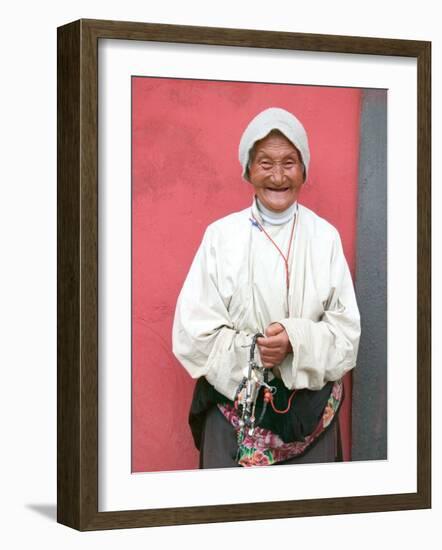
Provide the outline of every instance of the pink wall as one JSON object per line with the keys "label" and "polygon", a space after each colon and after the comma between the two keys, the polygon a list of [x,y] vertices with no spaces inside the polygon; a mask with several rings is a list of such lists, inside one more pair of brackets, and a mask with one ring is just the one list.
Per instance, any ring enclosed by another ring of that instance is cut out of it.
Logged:
{"label": "pink wall", "polygon": [[[193,445],[187,418],[194,382],[171,353],[171,330],[176,299],[206,226],[211,222],[233,211],[245,208],[252,202],[252,187],[241,180],[241,170],[237,157],[239,139],[246,125],[255,114],[270,106],[282,107],[296,114],[307,129],[312,157],[308,182],[304,188],[300,201],[336,226],[341,234],[345,253],[353,273],[355,265],[356,216],[359,137],[360,91],[355,89],[266,84],[219,82],[137,77],[132,80],[133,124],[133,203],[132,374],[133,384],[132,471],[150,471],[192,469],[198,467],[198,454]],[[345,457],[349,459],[350,431],[351,380],[347,379],[347,398],[341,420]]]}

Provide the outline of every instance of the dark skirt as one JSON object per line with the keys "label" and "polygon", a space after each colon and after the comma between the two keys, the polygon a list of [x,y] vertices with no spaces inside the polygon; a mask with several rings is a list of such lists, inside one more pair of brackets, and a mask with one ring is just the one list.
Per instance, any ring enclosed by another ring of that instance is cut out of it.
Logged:
{"label": "dark skirt", "polygon": [[[234,460],[237,448],[236,432],[218,408],[217,404],[234,404],[219,392],[203,377],[197,380],[195,387],[189,415],[189,421],[195,445],[199,449],[202,467],[219,467],[238,466]],[[304,441],[305,437],[313,432],[321,418],[333,386],[333,382],[329,382],[320,391],[313,391],[305,389],[297,391],[292,401],[290,410],[285,414],[277,414],[269,406],[259,425],[278,435],[286,443],[297,441]],[[336,417],[330,427],[309,447],[302,457],[297,457],[283,463],[300,463],[303,457],[305,462],[311,462],[307,457],[312,457],[312,462],[331,461],[336,459]],[[273,398],[276,409],[285,409],[289,400],[292,391],[287,389],[279,379],[274,379],[270,384],[276,386],[277,391]],[[260,418],[263,402],[261,392],[257,398],[256,417]]]}
{"label": "dark skirt", "polygon": [[[217,406],[213,406],[207,413],[202,433],[200,451],[200,462],[199,466],[201,469],[239,467],[235,459],[237,450],[237,437],[234,428],[225,418]],[[300,456],[274,464],[276,466],[281,465],[336,462],[342,460],[341,449],[340,445],[338,420],[335,418],[329,428],[309,446],[306,452]]]}

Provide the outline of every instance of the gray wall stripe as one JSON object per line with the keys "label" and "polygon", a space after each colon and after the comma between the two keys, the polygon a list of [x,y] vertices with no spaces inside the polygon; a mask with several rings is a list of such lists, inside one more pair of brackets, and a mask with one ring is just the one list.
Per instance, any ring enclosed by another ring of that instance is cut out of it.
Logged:
{"label": "gray wall stripe", "polygon": [[361,112],[360,139],[358,221],[357,229],[356,292],[361,315],[362,333],[357,365],[353,372],[352,445],[352,460],[387,459],[387,453],[387,90],[363,90]]}

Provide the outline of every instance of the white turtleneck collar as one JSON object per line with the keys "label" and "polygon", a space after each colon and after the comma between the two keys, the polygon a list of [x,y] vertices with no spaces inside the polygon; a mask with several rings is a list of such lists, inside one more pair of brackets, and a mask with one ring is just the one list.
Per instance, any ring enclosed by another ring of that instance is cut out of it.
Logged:
{"label": "white turtleneck collar", "polygon": [[297,210],[297,201],[289,207],[289,208],[282,212],[274,212],[266,208],[256,196],[256,203],[259,211],[264,222],[273,225],[282,225],[286,223],[292,219]]}

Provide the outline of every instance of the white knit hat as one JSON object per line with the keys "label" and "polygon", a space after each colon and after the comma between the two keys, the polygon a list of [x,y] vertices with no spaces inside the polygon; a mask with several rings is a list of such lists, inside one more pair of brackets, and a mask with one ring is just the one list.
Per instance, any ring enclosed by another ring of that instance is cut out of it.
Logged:
{"label": "white knit hat", "polygon": [[242,135],[239,146],[239,160],[243,168],[243,177],[249,181],[248,168],[249,156],[255,142],[267,136],[272,130],[277,129],[297,148],[301,155],[305,170],[305,178],[307,177],[310,155],[307,134],[302,124],[292,113],[280,108],[272,107],[261,112],[255,117],[250,122]]}

